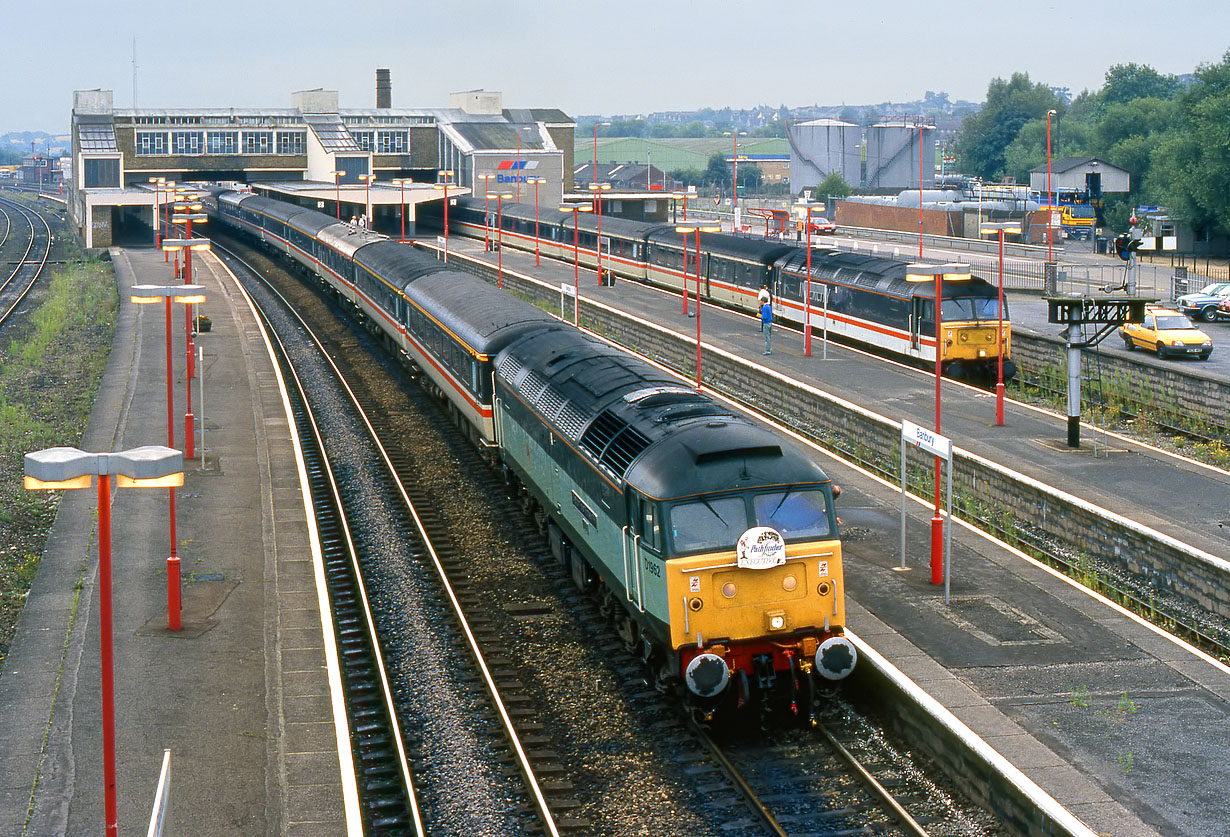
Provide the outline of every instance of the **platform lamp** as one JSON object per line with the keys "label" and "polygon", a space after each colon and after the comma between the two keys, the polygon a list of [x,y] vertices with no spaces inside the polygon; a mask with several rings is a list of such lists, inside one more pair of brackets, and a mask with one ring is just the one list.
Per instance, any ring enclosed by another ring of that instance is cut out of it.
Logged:
{"label": "platform lamp", "polygon": [[587,205],[569,205],[559,207],[560,212],[572,212],[574,221],[574,321],[579,327],[579,236],[578,213],[591,212],[592,208]]}
{"label": "platform lamp", "polygon": [[478,180],[483,181],[484,191],[484,239],[485,251],[489,252],[491,248],[490,231],[489,206],[489,181],[495,179],[496,175],[491,173],[485,173],[476,175]]}
{"label": "platform lamp", "polygon": [[119,488],[172,487],[183,485],[182,456],[178,450],[160,446],[145,446],[121,451],[94,453],[71,447],[55,447],[27,453],[24,458],[24,488],[30,490],[89,489],[97,476],[99,577],[99,596],[104,792],[104,833],[110,837],[118,836],[118,817],[116,783],[114,684],[113,673],[111,525],[111,476]]}
{"label": "platform lamp", "polygon": [[[192,381],[195,374],[195,360],[196,356],[193,323],[193,303],[188,303],[185,307],[186,360],[186,384],[187,388],[185,422],[185,453],[188,460],[195,459],[195,435],[191,393]],[[185,266],[184,285],[192,284],[192,261],[191,256],[193,251],[210,251],[211,243],[209,239],[192,236],[192,221],[205,222],[208,216],[198,213],[181,216],[173,216],[173,220],[186,222],[187,234],[185,238],[164,240],[164,248],[169,244],[183,249]]]}
{"label": "platform lamp", "polygon": [[601,207],[602,197],[602,192],[610,190],[613,186],[608,182],[601,183],[594,182],[589,184],[589,190],[593,192],[597,216],[597,233],[596,250],[599,285],[604,285],[604,279],[602,267],[602,242],[601,229],[602,211]]}
{"label": "platform lamp", "polygon": [[[686,234],[695,233],[696,239],[696,320],[696,390],[701,391],[701,283],[700,232],[721,232],[720,220],[707,223],[698,221],[688,225],[675,226],[675,230],[684,236],[684,249],[686,254]],[[686,274],[684,280],[685,314],[686,312]]]}
{"label": "platform lamp", "polygon": [[1047,111],[1046,118],[1047,144],[1047,218],[1046,222],[1048,249],[1048,263],[1053,262],[1053,251],[1052,247],[1053,231],[1052,219],[1056,210],[1057,202],[1052,191],[1051,172],[1051,117],[1058,114],[1056,110],[1052,109]]}
{"label": "platform lamp", "polygon": [[454,173],[450,170],[439,170],[437,174],[440,181],[434,184],[434,188],[438,190],[443,190],[443,198],[444,202],[443,211],[444,241],[444,263],[447,264],[448,260],[448,235],[449,231],[448,218],[448,193],[449,179]]}
{"label": "platform lamp", "polygon": [[998,325],[997,332],[998,338],[996,400],[996,426],[1004,426],[1004,393],[1003,356],[1007,349],[1004,330],[1004,235],[1008,233],[1020,235],[1022,228],[1020,222],[1005,222],[1001,223],[981,222],[979,226],[979,235],[998,234]]}
{"label": "platform lamp", "polygon": [[162,185],[167,182],[165,177],[148,178],[149,183],[153,184],[155,192],[155,200],[152,218],[155,231],[155,242],[156,248],[161,248],[161,202],[160,200]]}
{"label": "platform lamp", "polygon": [[535,191],[535,259],[536,266],[540,264],[540,233],[539,222],[540,218],[539,199],[539,186],[547,181],[543,178],[539,177],[532,177],[527,181],[533,184]]}
{"label": "platform lamp", "polygon": [[340,178],[347,173],[343,171],[335,170],[328,173],[335,178],[335,202],[336,216],[337,220],[341,221],[340,212]]}
{"label": "platform lamp", "polygon": [[[172,193],[176,185],[175,181],[165,179],[162,185],[164,195],[166,200],[170,201]],[[166,223],[166,219],[160,214],[159,220],[160,224],[160,228]],[[164,263],[169,262],[169,254],[164,250]]]}
{"label": "platform lamp", "polygon": [[498,238],[496,247],[497,251],[497,269],[498,287],[502,288],[502,201],[505,199],[513,199],[513,193],[497,193],[497,234]]}
{"label": "platform lamp", "polygon": [[405,221],[406,209],[404,193],[406,183],[413,183],[413,180],[409,178],[394,178],[391,182],[400,189],[400,200],[401,230],[400,241],[405,242]]}
{"label": "platform lamp", "polygon": [[[134,285],[131,289],[131,301],[138,304],[155,304],[161,301],[165,306],[167,424],[167,448],[174,448],[172,336],[171,315],[172,301],[187,305],[205,301],[204,287],[199,285]],[[176,517],[176,501],[175,490],[172,486],[169,490],[169,520],[170,554],[167,560],[167,581],[168,627],[172,632],[181,630],[180,560],[177,554]]]}
{"label": "platform lamp", "polygon": [[371,230],[374,226],[374,215],[371,202],[370,194],[371,184],[375,179],[376,175],[370,173],[357,175],[359,179],[364,181],[366,186],[365,195],[365,204],[367,224],[366,228]]}

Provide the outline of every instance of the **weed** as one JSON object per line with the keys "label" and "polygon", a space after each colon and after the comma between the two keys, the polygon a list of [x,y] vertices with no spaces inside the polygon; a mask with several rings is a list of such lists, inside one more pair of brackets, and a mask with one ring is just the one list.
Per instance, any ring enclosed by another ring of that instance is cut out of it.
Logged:
{"label": "weed", "polygon": [[1072,706],[1084,708],[1089,706],[1089,696],[1088,687],[1083,685],[1078,685],[1072,689],[1071,694],[1070,703]]}

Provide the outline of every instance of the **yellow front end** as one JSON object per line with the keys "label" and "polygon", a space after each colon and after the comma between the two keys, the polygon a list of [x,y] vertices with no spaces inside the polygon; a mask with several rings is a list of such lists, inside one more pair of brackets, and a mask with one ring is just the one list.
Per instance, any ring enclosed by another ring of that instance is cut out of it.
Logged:
{"label": "yellow front end", "polygon": [[765,569],[740,569],[733,551],[716,552],[669,560],[666,565],[671,647],[675,650],[691,646],[761,641],[770,644],[793,644],[801,641],[800,631],[821,637],[844,626],[844,597],[840,540],[833,539],[786,545],[786,563]]}
{"label": "yellow front end", "polygon": [[[946,322],[942,324],[945,334],[944,361],[993,361],[998,355],[999,350],[996,339],[998,328],[998,322],[976,321],[968,324],[956,323],[950,324]],[[1007,320],[1003,325],[1003,342],[1005,358],[1010,357],[1010,327]]]}

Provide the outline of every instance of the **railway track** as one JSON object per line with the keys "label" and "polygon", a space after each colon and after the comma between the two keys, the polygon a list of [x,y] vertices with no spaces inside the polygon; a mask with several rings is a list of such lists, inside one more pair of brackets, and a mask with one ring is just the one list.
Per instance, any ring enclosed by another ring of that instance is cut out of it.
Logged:
{"label": "railway track", "polygon": [[[509,683],[498,653],[482,646],[481,633],[465,616],[466,590],[453,584],[446,566],[457,559],[428,496],[415,482],[410,464],[386,452],[369,417],[321,342],[270,285],[248,285],[267,328],[274,335],[300,334],[294,343],[276,336],[284,376],[295,384],[296,425],[309,476],[329,588],[363,821],[369,833],[459,833],[480,822],[491,833],[560,833],[533,763],[512,722],[516,702],[504,698]],[[393,606],[412,617],[391,627],[386,613]],[[432,628],[417,634],[389,635],[412,626]],[[390,641],[401,650],[392,662],[385,651]],[[387,600],[389,590],[397,590],[397,601]]]}
{"label": "railway track", "polygon": [[11,263],[12,269],[0,283],[0,327],[4,324],[33,288],[37,280],[42,274],[49,257],[51,248],[51,230],[45,219],[40,214],[29,209],[19,202],[0,197],[0,213],[5,219],[4,237],[0,241],[0,253],[6,245],[12,248],[13,244],[9,240],[23,224],[29,228],[29,243]]}

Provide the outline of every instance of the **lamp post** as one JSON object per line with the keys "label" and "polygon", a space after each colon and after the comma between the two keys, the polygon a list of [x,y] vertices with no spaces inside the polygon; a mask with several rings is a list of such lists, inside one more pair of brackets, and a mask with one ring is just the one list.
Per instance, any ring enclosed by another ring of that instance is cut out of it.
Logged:
{"label": "lamp post", "polygon": [[[172,302],[188,305],[205,301],[204,287],[199,285],[178,285],[170,286],[148,285],[136,285],[132,287],[131,301],[140,304],[155,304],[162,300],[165,306],[167,426],[167,448],[174,448],[172,338],[171,314]],[[177,553],[176,518],[176,503],[175,490],[173,486],[169,490],[169,522],[170,554],[167,561],[168,630],[177,631],[181,629],[180,582],[180,560]]]}
{"label": "lamp post", "polygon": [[335,178],[335,201],[336,217],[340,222],[340,177],[345,175],[345,172],[339,170],[335,170],[329,173]]}
{"label": "lamp post", "polygon": [[923,133],[923,126],[920,120],[917,126],[918,138],[919,172],[919,182],[918,186],[919,192],[919,252],[918,257],[921,262],[923,256],[923,231],[924,227],[923,216]]}
{"label": "lamp post", "polygon": [[161,203],[160,199],[161,191],[161,187],[167,180],[163,177],[158,177],[154,178],[149,178],[149,182],[154,185],[155,193],[155,200],[153,214],[152,218],[155,231],[155,240],[156,248],[161,248]]}
{"label": "lamp post", "polygon": [[444,263],[448,264],[448,181],[453,173],[451,170],[439,170],[437,173],[441,181],[434,184],[434,188],[443,190],[443,198],[444,202],[443,211],[444,241]]}
{"label": "lamp post", "polygon": [[1004,310],[1004,233],[1021,234],[1021,225],[1017,222],[994,223],[984,222],[979,224],[979,234],[998,234],[999,271],[998,290],[998,323],[997,334],[998,338],[996,400],[996,426],[1004,426],[1004,397],[1003,358],[1006,348],[1003,322]]}
{"label": "lamp post", "polygon": [[104,832],[107,837],[118,837],[118,813],[116,779],[114,685],[113,673],[111,523],[111,477],[115,475],[117,487],[172,487],[183,484],[182,455],[169,447],[144,446],[117,452],[89,453],[73,447],[54,447],[26,454],[24,458],[24,487],[29,490],[83,489],[90,487],[97,475],[99,576],[99,604],[104,788]]}
{"label": "lamp post", "polygon": [[369,173],[358,175],[359,179],[363,180],[366,186],[365,197],[366,224],[365,228],[370,229],[374,227],[374,215],[371,202],[370,193],[371,182],[377,177],[373,174]]}
{"label": "lamp post", "polygon": [[539,198],[539,186],[546,182],[544,178],[538,177],[533,177],[528,180],[534,185],[535,193],[535,252],[536,266],[540,265],[540,230],[539,223],[540,219]]}
{"label": "lamp post", "polygon": [[737,167],[738,162],[737,139],[740,133],[732,129],[732,134],[734,142],[733,153],[733,167],[732,180],[733,184],[732,197],[732,232],[737,232],[737,228],[739,224],[737,201],[738,196]]}
{"label": "lamp post", "polygon": [[489,181],[496,176],[490,173],[478,174],[477,178],[483,182],[484,188],[484,225],[485,251],[490,251],[491,247],[490,234],[490,221],[489,217],[488,188]]}
{"label": "lamp post", "polygon": [[593,128],[594,137],[593,140],[593,173],[592,182],[599,182],[597,154],[597,131],[599,126],[610,126],[611,122],[595,122]]}
{"label": "lamp post", "polygon": [[[701,266],[700,255],[700,232],[721,232],[720,222],[707,223],[697,222],[691,225],[681,226],[676,226],[676,231],[684,236],[684,250],[686,254],[686,234],[695,233],[696,241],[696,318],[696,390],[701,391]],[[684,279],[685,289],[685,310],[686,308],[686,274]]]}
{"label": "lamp post", "polygon": [[406,208],[404,196],[404,191],[406,183],[412,183],[412,180],[405,178],[396,178],[390,182],[399,187],[400,191],[400,202],[401,232],[400,239],[403,243],[405,240],[405,222]]}
{"label": "lamp post", "polygon": [[592,211],[591,207],[582,205],[560,206],[560,212],[572,212],[574,220],[574,323],[579,325],[579,236],[578,213]]}
{"label": "lamp post", "polygon": [[1048,252],[1048,263],[1053,262],[1053,251],[1052,246],[1053,230],[1052,221],[1055,210],[1055,202],[1053,196],[1051,177],[1051,115],[1058,115],[1056,110],[1052,109],[1047,112],[1046,122],[1047,134],[1047,214],[1046,221]]}
{"label": "lamp post", "polygon": [[604,276],[602,268],[602,246],[601,223],[602,218],[601,199],[602,192],[612,188],[610,183],[600,183],[594,182],[589,185],[589,189],[594,192],[597,217],[597,254],[598,280],[600,286],[604,284]]}
{"label": "lamp post", "polygon": [[[809,202],[806,208],[806,225],[805,230],[806,252],[806,273],[804,293],[804,357],[811,357],[810,297],[811,267],[812,247],[811,236],[812,232],[811,217],[812,206]],[[826,319],[826,329],[828,328]]]}
{"label": "lamp post", "polygon": [[502,200],[513,197],[512,193],[497,193],[497,267],[498,287],[502,288]]}
{"label": "lamp post", "polygon": [[[166,180],[163,184],[163,191],[167,200],[171,200],[171,195],[176,185],[174,181]],[[165,218],[163,218],[160,211],[159,221],[160,225],[160,230],[165,224]],[[169,262],[169,254],[164,249],[164,263]]]}
{"label": "lamp post", "polygon": [[[192,303],[185,306],[186,360],[186,378],[187,386],[185,422],[185,456],[190,460],[195,458],[194,452],[195,438],[191,391],[192,380],[195,369],[195,352],[192,323]],[[205,223],[209,216],[198,212],[172,216],[173,223],[185,223],[186,235],[184,239],[171,239],[163,242],[165,247],[169,242],[177,249],[183,249],[185,263],[184,284],[192,284],[192,251],[208,251],[211,247],[210,239],[203,238],[193,238],[192,233],[192,225],[194,221]],[[195,208],[200,209],[199,203]]]}

